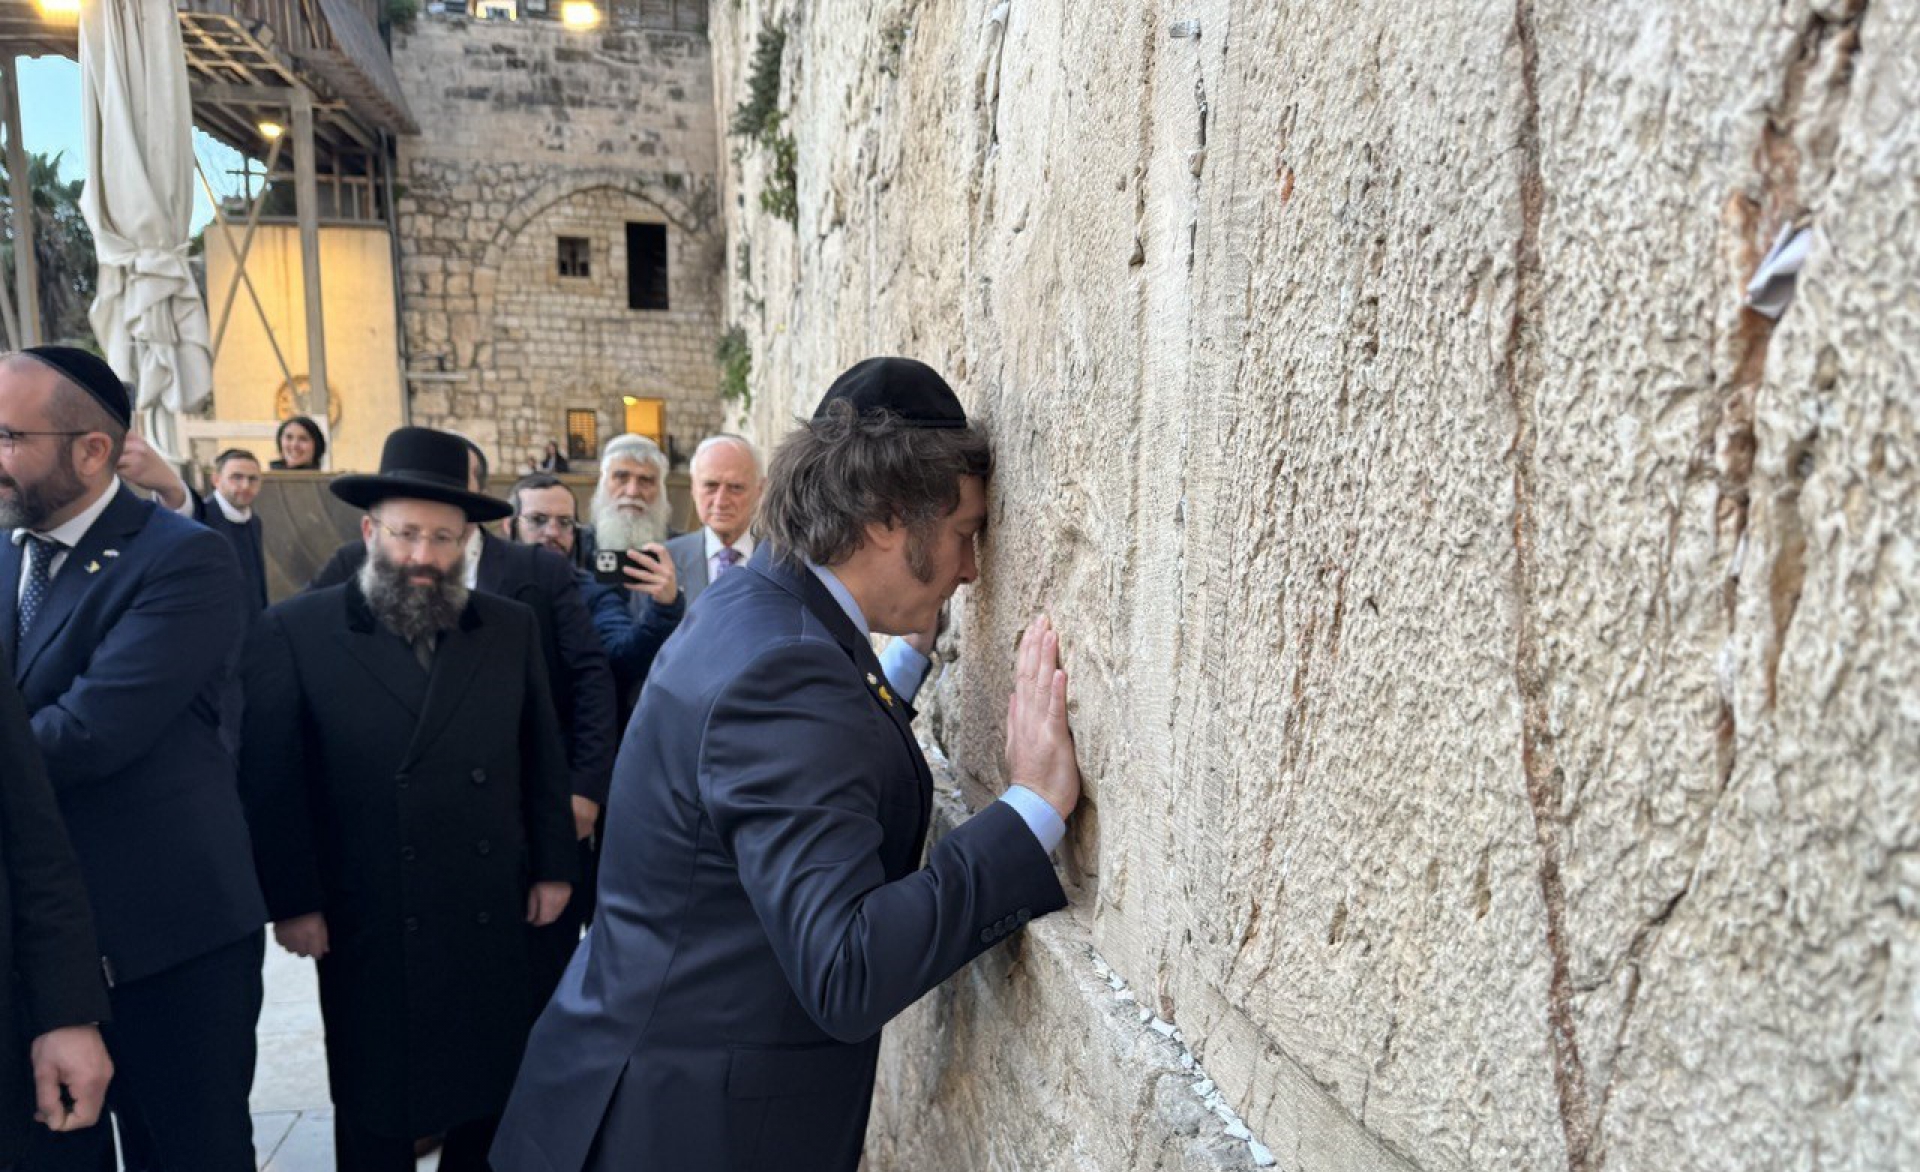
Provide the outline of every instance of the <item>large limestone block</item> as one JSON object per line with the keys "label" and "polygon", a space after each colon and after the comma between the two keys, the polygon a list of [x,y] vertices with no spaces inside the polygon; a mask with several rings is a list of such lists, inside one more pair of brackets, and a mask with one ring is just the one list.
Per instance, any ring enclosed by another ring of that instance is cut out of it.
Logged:
{"label": "large limestone block", "polygon": [[[998,463],[982,583],[965,592],[924,723],[977,802],[993,793],[1014,634],[1043,605],[1063,626],[1089,793],[1062,859],[1076,902],[1040,954],[987,958],[895,1029],[874,1127],[876,1168],[1182,1167],[1183,1114],[1157,1095],[1151,1057],[1102,1041],[1102,992],[1064,958],[1083,939],[1185,1043],[1256,1137],[1287,1167],[1674,1169],[1920,1167],[1920,677],[1914,400],[1920,337],[1920,2],[1669,3],[950,0],[746,4],[712,9],[718,113],[736,103],[763,19],[790,28],[780,95],[799,149],[797,224],[758,211],[764,163],[749,151],[725,181],[730,250],[751,252],[727,297],[755,352],[753,431],[773,441],[849,361],[884,351],[939,364],[994,436]],[[1742,307],[1742,287],[1784,225],[1814,233],[1798,296],[1777,327]]]}

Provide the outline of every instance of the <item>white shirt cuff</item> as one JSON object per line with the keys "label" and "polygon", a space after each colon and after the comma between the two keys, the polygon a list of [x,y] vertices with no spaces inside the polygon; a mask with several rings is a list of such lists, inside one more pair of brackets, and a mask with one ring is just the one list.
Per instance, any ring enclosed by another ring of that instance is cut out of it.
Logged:
{"label": "white shirt cuff", "polygon": [[1013,807],[1048,854],[1052,854],[1065,836],[1065,823],[1057,811],[1044,798],[1025,786],[1012,785],[997,799]]}

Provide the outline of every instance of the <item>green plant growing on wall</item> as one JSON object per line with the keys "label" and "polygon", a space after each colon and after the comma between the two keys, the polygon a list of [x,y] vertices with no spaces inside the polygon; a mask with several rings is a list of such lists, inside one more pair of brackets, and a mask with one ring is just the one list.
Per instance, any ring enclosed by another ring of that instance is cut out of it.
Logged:
{"label": "green plant growing on wall", "polygon": [[768,171],[758,198],[762,209],[797,225],[797,145],[793,136],[783,129],[784,119],[777,117],[771,130],[760,141],[768,157]]}
{"label": "green plant growing on wall", "polygon": [[764,25],[756,41],[748,77],[746,98],[737,106],[730,126],[731,133],[760,148],[767,160],[767,173],[759,201],[764,211],[797,224],[797,144],[792,134],[785,129],[785,114],[778,105],[786,39],[785,29],[770,21]]}
{"label": "green plant growing on wall", "polygon": [[749,382],[752,364],[750,345],[743,327],[734,324],[721,336],[716,346],[715,355],[721,370],[719,393],[723,400],[738,403],[743,411],[751,407],[751,392]]}
{"label": "green plant growing on wall", "polygon": [[420,10],[420,0],[385,0],[385,14],[387,23],[393,28],[402,31],[412,31]]}

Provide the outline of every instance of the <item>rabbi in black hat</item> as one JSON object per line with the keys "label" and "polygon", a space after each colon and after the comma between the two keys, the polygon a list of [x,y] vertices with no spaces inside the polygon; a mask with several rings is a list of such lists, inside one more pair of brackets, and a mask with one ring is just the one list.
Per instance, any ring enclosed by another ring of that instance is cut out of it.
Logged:
{"label": "rabbi in black hat", "polygon": [[[219,536],[136,495],[114,471],[130,436],[127,389],[105,362],[77,348],[39,347],[0,357],[0,532],[0,655],[21,693],[85,881],[100,946],[94,972],[110,986],[111,1020],[102,1030],[115,1070],[115,1111],[137,1112],[166,1166],[233,1172],[254,1168],[248,1098],[254,1066],[264,913],[230,755],[220,740],[220,698],[228,691],[245,617],[241,580],[230,548]],[[18,1166],[28,1169],[97,1168],[112,1142],[111,1128],[103,1125],[38,1135]],[[84,980],[72,989],[82,1005],[92,1002]],[[11,784],[12,762],[2,762],[0,784]],[[98,1108],[70,1089],[88,1117]]]}
{"label": "rabbi in black hat", "polygon": [[911,697],[887,679],[867,636],[931,630],[947,597],[977,576],[974,548],[987,519],[988,444],[935,371],[907,359],[862,362],[834,384],[814,418],[781,443],[772,461],[756,527],[761,544],[747,564],[710,587],[659,655],[617,760],[607,813],[598,918],[534,1031],[492,1158],[497,1172],[576,1172],[588,1168],[855,1170],[860,1158],[882,1025],[982,951],[1065,902],[1049,857],[1079,796],[1079,780],[1054,632],[1038,618],[1022,640],[1008,730],[1008,792],[922,854],[932,805],[931,776],[913,735]]}
{"label": "rabbi in black hat", "polygon": [[289,951],[318,960],[339,1168],[356,1172],[412,1169],[416,1138],[446,1135],[442,1169],[480,1171],[537,1005],[529,966],[529,932],[552,922],[566,904],[577,864],[568,769],[532,611],[515,601],[467,589],[462,570],[471,525],[507,516],[506,503],[468,490],[466,444],[458,436],[423,428],[401,428],[387,438],[378,475],[340,476],[330,487],[339,498],[362,509],[367,560],[345,583],[305,593],[267,610],[249,643],[240,781],[256,831],[256,856],[276,939]]}

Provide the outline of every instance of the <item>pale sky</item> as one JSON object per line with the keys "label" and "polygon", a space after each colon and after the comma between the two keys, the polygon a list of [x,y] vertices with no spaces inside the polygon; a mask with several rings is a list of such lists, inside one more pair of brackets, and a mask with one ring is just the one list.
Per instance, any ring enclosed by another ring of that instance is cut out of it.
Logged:
{"label": "pale sky", "polygon": [[[62,179],[84,178],[85,152],[79,66],[74,60],[53,56],[19,60],[24,144],[30,153],[64,153],[59,173]],[[223,196],[240,192],[240,179],[226,173],[241,166],[241,155],[196,129],[194,133],[195,150],[211,183]],[[192,228],[196,231],[212,220],[212,210],[195,180],[196,196]]]}

